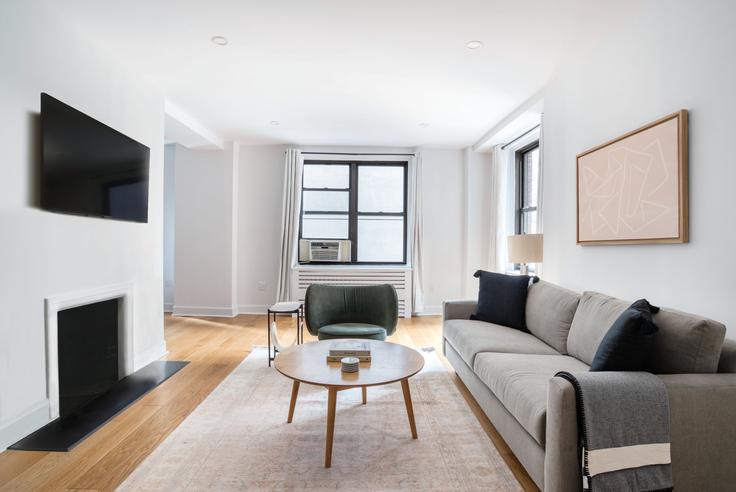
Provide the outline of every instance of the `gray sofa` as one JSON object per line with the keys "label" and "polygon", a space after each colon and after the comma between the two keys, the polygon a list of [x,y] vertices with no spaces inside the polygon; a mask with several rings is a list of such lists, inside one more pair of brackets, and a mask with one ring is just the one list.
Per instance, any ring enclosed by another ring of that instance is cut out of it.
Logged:
{"label": "gray sofa", "polygon": [[[503,326],[468,319],[476,307],[476,300],[444,302],[443,341],[445,356],[536,484],[545,491],[566,492],[583,489],[578,459],[576,411],[573,387],[565,380],[553,376],[559,371],[587,371],[601,340],[613,322],[630,302],[593,292],[576,293],[543,281],[530,286],[526,310],[528,333]],[[651,361],[667,388],[670,408],[671,449],[675,490],[733,490],[736,485],[736,342],[725,338],[725,326],[709,319],[663,308],[654,318],[659,330]]]}

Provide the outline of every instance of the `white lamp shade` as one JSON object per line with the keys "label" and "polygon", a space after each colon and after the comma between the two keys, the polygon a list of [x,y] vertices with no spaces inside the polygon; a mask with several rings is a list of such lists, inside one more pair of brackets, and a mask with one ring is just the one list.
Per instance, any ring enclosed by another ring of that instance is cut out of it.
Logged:
{"label": "white lamp shade", "polygon": [[508,236],[508,258],[510,263],[519,263],[523,264],[530,263],[539,263],[543,261],[543,234],[524,234]]}

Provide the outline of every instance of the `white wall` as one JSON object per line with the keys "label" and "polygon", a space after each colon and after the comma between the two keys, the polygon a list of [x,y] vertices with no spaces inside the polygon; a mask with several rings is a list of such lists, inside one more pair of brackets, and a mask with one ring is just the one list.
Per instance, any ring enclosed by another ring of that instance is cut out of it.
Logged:
{"label": "white wall", "polygon": [[234,315],[232,272],[234,263],[232,238],[233,230],[232,216],[233,210],[233,151],[231,145],[225,150],[191,150],[176,144],[174,157],[175,177],[175,239],[176,249],[175,254],[174,315],[192,315],[230,316]]}
{"label": "white wall", "polygon": [[284,154],[286,146],[240,146],[239,168],[238,221],[238,303],[240,312],[247,313],[265,312],[266,308],[275,302],[279,267],[283,185],[284,185]]}
{"label": "white wall", "polygon": [[465,252],[462,285],[464,298],[472,298],[477,297],[478,289],[478,280],[472,275],[479,269],[487,270],[491,269],[489,244],[491,233],[491,221],[489,215],[491,200],[491,177],[492,153],[477,153],[468,148],[463,153],[465,170],[464,199],[464,225],[465,229],[464,240]]}
{"label": "white wall", "polygon": [[171,144],[164,147],[164,184],[163,188],[164,202],[163,208],[164,234],[163,243],[164,253],[164,310],[168,312],[172,311],[174,302],[174,275],[175,243],[175,213],[176,209],[175,196],[175,145]]}
{"label": "white wall", "polygon": [[[730,337],[736,337],[736,312],[733,308],[736,291],[733,275],[736,270],[736,257],[733,252],[736,239],[732,210],[733,187],[736,182],[736,165],[731,149],[736,111],[736,66],[734,60],[736,4],[732,2],[693,2],[660,0],[640,3],[630,19],[613,31],[583,59],[569,63],[545,92],[544,218],[545,238],[544,272],[547,279],[578,290],[597,290],[627,299],[645,297],[654,303],[711,317],[728,325]],[[580,152],[682,108],[690,109],[690,243],[682,245],[580,246],[575,244],[576,226],[575,156]]]}
{"label": "white wall", "polygon": [[424,298],[425,312],[439,314],[443,300],[460,298],[465,295],[463,287],[466,268],[465,253],[465,170],[463,150],[422,149],[422,170],[423,224]]}
{"label": "white wall", "polygon": [[[135,282],[134,317],[134,366],[139,367],[164,354],[162,306],[162,251],[163,95],[156,89],[143,82],[140,75],[126,70],[97,48],[94,42],[61,26],[43,10],[37,11],[26,1],[0,7],[0,148],[2,152],[2,179],[0,183],[0,223],[2,227],[0,249],[0,450],[48,420],[48,403],[46,398],[44,300],[48,296],[124,282]],[[58,214],[40,210],[37,206],[37,173],[39,95],[43,90],[150,147],[149,223],[142,224]]]}

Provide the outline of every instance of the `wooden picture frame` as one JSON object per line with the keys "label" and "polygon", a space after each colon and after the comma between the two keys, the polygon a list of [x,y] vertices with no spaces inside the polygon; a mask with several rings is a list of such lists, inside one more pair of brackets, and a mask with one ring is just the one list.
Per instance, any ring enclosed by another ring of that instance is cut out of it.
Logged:
{"label": "wooden picture frame", "polygon": [[649,244],[688,243],[688,111],[683,109],[579,154],[576,158],[577,245]]}

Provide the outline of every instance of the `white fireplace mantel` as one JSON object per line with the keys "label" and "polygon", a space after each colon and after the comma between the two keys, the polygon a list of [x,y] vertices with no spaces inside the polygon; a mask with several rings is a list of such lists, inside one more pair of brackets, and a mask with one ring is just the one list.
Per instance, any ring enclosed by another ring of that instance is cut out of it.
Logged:
{"label": "white fireplace mantel", "polygon": [[118,312],[119,320],[118,338],[119,360],[119,378],[125,377],[133,372],[133,304],[135,287],[134,283],[123,283],[47,297],[45,303],[46,351],[47,395],[49,403],[49,416],[51,420],[59,418],[59,383],[58,360],[58,312],[62,310],[117,298],[121,299]]}

